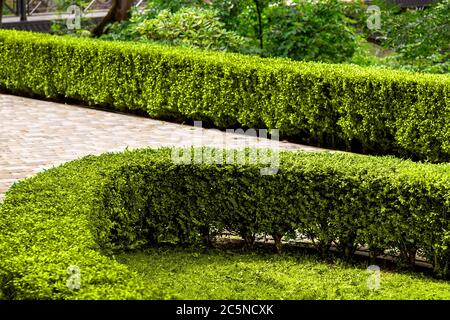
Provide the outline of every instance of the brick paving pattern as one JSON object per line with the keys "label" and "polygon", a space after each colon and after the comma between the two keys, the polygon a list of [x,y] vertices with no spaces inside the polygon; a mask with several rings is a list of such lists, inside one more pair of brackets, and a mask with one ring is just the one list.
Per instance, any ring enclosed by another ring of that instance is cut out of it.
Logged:
{"label": "brick paving pattern", "polygon": [[[220,146],[224,145],[240,147],[245,146],[272,147],[278,147],[278,144],[274,141],[230,133],[155,120],[146,118],[92,109],[83,107],[37,100],[9,95],[0,94],[0,202],[8,188],[15,182],[32,175],[40,171],[83,156],[134,148],[172,146],[186,146],[201,143],[208,146]],[[311,151],[318,151],[323,149],[280,141],[279,148],[286,149],[299,149]]]}

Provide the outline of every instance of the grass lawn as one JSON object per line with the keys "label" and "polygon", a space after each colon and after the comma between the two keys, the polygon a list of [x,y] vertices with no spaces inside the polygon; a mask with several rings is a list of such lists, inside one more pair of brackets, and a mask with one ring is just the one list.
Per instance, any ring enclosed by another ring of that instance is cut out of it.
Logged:
{"label": "grass lawn", "polygon": [[133,270],[142,275],[149,287],[156,287],[164,292],[164,296],[176,299],[450,299],[450,282],[436,280],[419,273],[402,273],[381,269],[380,290],[369,290],[367,283],[369,275],[364,264],[352,265],[341,262],[327,263],[319,260],[314,256],[304,253],[287,253],[279,255],[261,252],[255,253],[227,250],[196,251],[192,249],[149,249],[144,252],[124,253],[116,256],[117,260],[127,265]]}

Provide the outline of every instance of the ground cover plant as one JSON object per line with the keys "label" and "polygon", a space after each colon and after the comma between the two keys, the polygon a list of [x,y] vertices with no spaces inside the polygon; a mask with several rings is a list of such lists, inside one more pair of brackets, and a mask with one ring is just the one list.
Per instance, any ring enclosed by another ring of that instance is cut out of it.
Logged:
{"label": "ground cover plant", "polygon": [[373,2],[381,8],[381,26],[379,30],[368,30],[365,21],[364,13],[359,12],[360,28],[363,33],[370,38],[371,36],[376,38],[376,42],[382,46],[391,50],[392,54],[378,64],[399,69],[411,70],[434,73],[441,73],[448,74],[450,71],[450,25],[448,22],[448,13],[450,10],[450,2],[445,0],[436,0],[428,7],[421,10],[403,10],[394,3],[385,1],[377,1]]}
{"label": "ground cover plant", "polygon": [[116,259],[141,275],[147,285],[155,285],[168,296],[177,299],[225,300],[230,299],[259,300],[271,299],[290,300],[316,300],[321,299],[334,300],[347,299],[362,300],[391,299],[406,300],[450,299],[450,282],[435,280],[422,274],[401,272],[381,268],[379,289],[368,285],[369,274],[367,270],[367,264],[350,265],[342,261],[326,262],[314,256],[299,252],[277,255],[265,252],[243,252],[239,250],[210,250],[163,248],[149,249],[142,252],[121,253]]}

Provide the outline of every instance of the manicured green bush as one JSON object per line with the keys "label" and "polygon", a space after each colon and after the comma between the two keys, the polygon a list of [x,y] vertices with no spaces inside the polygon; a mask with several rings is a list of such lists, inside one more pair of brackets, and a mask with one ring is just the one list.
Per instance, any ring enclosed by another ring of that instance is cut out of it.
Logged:
{"label": "manicured green bush", "polygon": [[[60,166],[14,185],[0,208],[0,289],[5,297],[16,299],[49,299],[122,298],[165,297],[164,293],[142,285],[141,278],[110,257],[115,252],[165,243],[192,244],[207,242],[211,234],[224,229],[239,233],[251,247],[255,234],[267,233],[275,238],[279,250],[281,237],[298,232],[309,237],[324,255],[334,242],[348,258],[358,244],[368,245],[373,255],[385,249],[398,248],[402,259],[409,263],[417,252],[429,259],[438,275],[445,277],[449,273],[450,249],[450,221],[448,217],[450,198],[450,166],[416,163],[388,157],[371,157],[341,153],[307,153],[281,152],[279,172],[274,175],[260,175],[261,164],[177,164],[171,160],[171,149],[150,149],[85,158]],[[81,272],[81,289],[69,290],[66,285],[69,266],[77,266]]]}
{"label": "manicured green bush", "polygon": [[156,45],[111,42],[1,30],[0,35],[0,88],[16,92],[51,98],[68,98],[120,110],[141,110],[153,117],[172,116],[209,121],[222,128],[233,126],[279,128],[282,134],[296,137],[306,142],[381,154],[392,154],[438,162],[450,160],[450,76],[432,75],[357,67],[358,66],[295,62],[281,59],[266,59],[236,54],[168,47]]}

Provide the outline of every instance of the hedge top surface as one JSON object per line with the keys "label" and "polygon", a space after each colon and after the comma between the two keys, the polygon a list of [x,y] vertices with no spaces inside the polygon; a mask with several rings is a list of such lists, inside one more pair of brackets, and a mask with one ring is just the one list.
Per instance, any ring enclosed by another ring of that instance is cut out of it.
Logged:
{"label": "hedge top surface", "polygon": [[304,62],[281,58],[264,58],[254,55],[246,55],[228,52],[222,52],[192,48],[177,47],[161,44],[118,41],[107,41],[90,38],[79,38],[68,36],[61,36],[14,30],[0,30],[0,41],[6,41],[11,40],[15,42],[23,41],[28,43],[31,39],[34,43],[47,44],[62,44],[75,47],[85,47],[98,50],[99,53],[111,50],[124,53],[130,53],[135,55],[158,54],[170,57],[176,57],[180,64],[191,59],[200,60],[213,64],[231,64],[233,68],[250,70],[256,68],[269,71],[282,71],[286,69],[292,72],[296,71],[306,75],[334,77],[346,77],[379,80],[385,81],[388,77],[397,81],[418,82],[432,82],[450,85],[450,76],[443,74],[417,73],[408,71],[384,69],[346,64],[335,64],[315,62]]}
{"label": "hedge top surface", "polygon": [[[260,164],[231,165],[177,165],[171,161],[171,149],[147,149],[129,152],[91,156],[62,165],[15,184],[8,193],[0,209],[0,288],[6,298],[15,299],[115,299],[164,298],[164,293],[144,286],[141,277],[115,261],[110,254],[119,250],[134,249],[163,241],[196,243],[201,235],[211,227],[239,232],[244,238],[254,233],[266,233],[276,236],[286,235],[297,230],[316,240],[322,250],[334,242],[351,249],[356,243],[367,244],[372,248],[398,247],[407,256],[412,249],[420,249],[434,265],[436,272],[442,275],[447,274],[450,254],[450,223],[448,217],[450,202],[450,164],[433,165],[403,161],[390,157],[373,157],[336,153],[281,152],[279,173],[271,176],[260,176]],[[67,269],[75,265],[81,272],[81,289],[73,290],[67,286],[70,276]]]}

